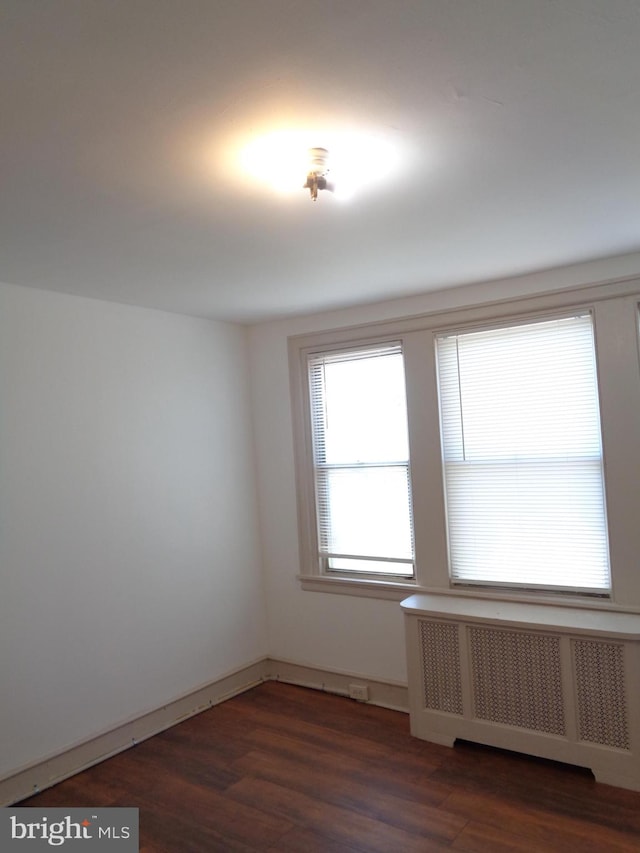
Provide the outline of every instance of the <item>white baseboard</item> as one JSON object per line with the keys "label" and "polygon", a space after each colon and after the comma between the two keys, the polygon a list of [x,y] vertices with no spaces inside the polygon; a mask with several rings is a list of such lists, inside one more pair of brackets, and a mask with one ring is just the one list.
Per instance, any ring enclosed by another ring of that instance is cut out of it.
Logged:
{"label": "white baseboard", "polygon": [[8,806],[37,793],[148,738],[254,686],[263,681],[267,659],[262,659],[222,677],[189,693],[176,698],[161,707],[124,722],[111,729],[79,742],[57,753],[13,771],[10,775],[0,780],[0,806]]}
{"label": "white baseboard", "polygon": [[369,696],[368,703],[407,713],[409,709],[408,698],[408,689],[406,684],[381,680],[355,673],[321,669],[313,665],[302,664],[286,660],[269,658],[266,662],[267,668],[265,675],[267,680],[276,680],[320,690],[348,697],[350,684],[367,686]]}
{"label": "white baseboard", "polygon": [[368,687],[369,703],[408,713],[407,686],[398,683],[386,682],[350,673],[331,671],[289,661],[264,658],[224,676],[189,693],[176,698],[161,707],[125,721],[115,727],[72,745],[61,751],[13,771],[0,780],[0,807],[10,806],[131,747],[207,709],[247,690],[266,680],[277,680],[341,695],[349,696],[349,684],[356,683]]}

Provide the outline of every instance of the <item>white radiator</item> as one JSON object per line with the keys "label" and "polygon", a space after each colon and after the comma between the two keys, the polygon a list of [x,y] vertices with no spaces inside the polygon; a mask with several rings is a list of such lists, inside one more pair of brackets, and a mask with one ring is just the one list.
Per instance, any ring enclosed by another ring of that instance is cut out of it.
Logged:
{"label": "white radiator", "polygon": [[406,625],[411,731],[416,737],[450,746],[460,738],[591,768],[598,781],[640,791],[640,615],[543,605],[491,601],[444,595],[414,595],[402,603]]}

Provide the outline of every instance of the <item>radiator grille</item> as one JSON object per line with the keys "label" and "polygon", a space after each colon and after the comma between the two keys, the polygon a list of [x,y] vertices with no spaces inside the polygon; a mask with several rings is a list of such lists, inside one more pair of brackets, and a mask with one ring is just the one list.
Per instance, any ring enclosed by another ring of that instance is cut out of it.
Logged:
{"label": "radiator grille", "polygon": [[580,640],[573,642],[574,663],[578,712],[578,731],[580,740],[629,750],[630,746],[627,717],[623,648],[622,644]]}
{"label": "radiator grille", "polygon": [[462,715],[463,709],[460,662],[459,633],[457,624],[431,621],[419,621],[425,708]]}
{"label": "radiator grille", "polygon": [[565,735],[565,723],[561,677],[559,637],[520,632],[469,627],[474,703],[474,710],[476,718],[558,735]]}

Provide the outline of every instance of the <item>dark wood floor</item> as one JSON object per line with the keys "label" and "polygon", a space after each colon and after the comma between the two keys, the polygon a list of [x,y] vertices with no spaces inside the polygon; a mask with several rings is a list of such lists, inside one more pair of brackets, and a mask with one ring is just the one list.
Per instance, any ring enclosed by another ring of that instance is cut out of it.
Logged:
{"label": "dark wood floor", "polygon": [[20,804],[24,806],[132,806],[140,808],[140,849],[146,853],[226,853],[260,851],[275,853],[406,853],[447,850],[501,853],[505,851],[574,853],[640,851],[640,794],[595,783],[587,771],[467,744],[450,749],[411,738],[406,715],[324,693],[270,681],[173,728]]}

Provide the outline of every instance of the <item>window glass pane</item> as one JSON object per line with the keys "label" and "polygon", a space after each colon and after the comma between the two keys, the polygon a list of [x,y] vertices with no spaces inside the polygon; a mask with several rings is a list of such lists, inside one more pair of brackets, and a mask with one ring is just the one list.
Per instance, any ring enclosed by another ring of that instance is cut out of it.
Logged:
{"label": "window glass pane", "polygon": [[319,519],[320,548],[322,552],[333,554],[412,559],[412,545],[408,473],[406,466],[376,467],[319,469],[317,473],[317,489],[319,506],[323,508]]}
{"label": "window glass pane", "polygon": [[387,354],[361,355],[351,360],[324,360],[322,365],[323,399],[323,443],[324,461],[328,463],[376,462],[408,459],[406,415],[403,360],[400,351]]}

